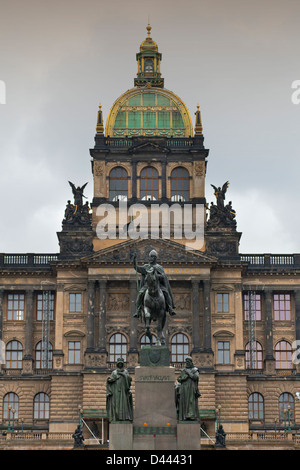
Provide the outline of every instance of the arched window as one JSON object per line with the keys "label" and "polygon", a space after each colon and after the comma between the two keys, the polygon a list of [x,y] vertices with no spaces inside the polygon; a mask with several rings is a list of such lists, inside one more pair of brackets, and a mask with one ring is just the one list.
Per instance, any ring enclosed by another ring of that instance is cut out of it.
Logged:
{"label": "arched window", "polygon": [[188,338],[185,334],[181,333],[177,333],[172,337],[171,344],[171,362],[175,362],[180,363],[184,362],[185,359],[189,352],[189,342]]}
{"label": "arched window", "polygon": [[6,348],[6,368],[11,369],[22,369],[22,362],[23,348],[22,344],[18,341],[17,340],[13,340],[13,341],[8,342]]}
{"label": "arched window", "polygon": [[248,416],[249,420],[263,420],[264,418],[264,403],[263,396],[259,393],[255,393],[250,394],[248,401]]}
{"label": "arched window", "polygon": [[109,343],[109,362],[116,362],[119,357],[122,357],[126,363],[127,349],[127,341],[126,336],[120,333],[116,333],[111,336]]}
{"label": "arched window", "polygon": [[41,340],[36,346],[35,353],[35,365],[36,369],[52,369],[53,365],[52,358],[52,346],[50,342],[48,344],[48,348],[47,352],[45,349],[43,352],[43,344]]}
{"label": "arched window", "polygon": [[294,421],[294,398],[292,394],[285,392],[280,395],[279,400],[279,420],[288,422],[288,420],[293,421]]}
{"label": "arched window", "polygon": [[289,342],[283,340],[278,342],[275,347],[275,351],[276,369],[291,369],[292,367],[292,348]]}
{"label": "arched window", "polygon": [[[150,341],[148,337],[145,334],[141,337],[140,342],[141,347],[143,346],[150,345]],[[155,345],[156,343],[156,336],[152,334],[152,345]]]}
{"label": "arched window", "polygon": [[148,72],[152,72],[154,71],[154,67],[153,60],[151,59],[145,59],[144,70],[144,71],[148,73]]}
{"label": "arched window", "polygon": [[255,340],[252,344],[248,343],[247,344],[245,348],[246,355],[245,356],[246,364],[246,368],[249,369],[263,369],[263,354],[262,347],[260,343],[256,341]]}
{"label": "arched window", "polygon": [[34,398],[34,419],[49,419],[49,413],[50,403],[49,396],[42,392],[37,394],[36,394]]}
{"label": "arched window", "polygon": [[13,414],[15,419],[18,418],[19,406],[19,399],[18,395],[12,392],[8,392],[4,397],[3,404],[3,419],[12,420],[13,418]]}
{"label": "arched window", "polygon": [[109,199],[112,201],[126,201],[128,196],[128,178],[127,171],[122,167],[116,167],[111,170],[109,177]]}
{"label": "arched window", "polygon": [[158,187],[158,183],[159,179],[157,170],[152,166],[144,168],[141,172],[140,179],[140,198],[143,200],[157,200],[159,196]]}
{"label": "arched window", "polygon": [[185,168],[181,167],[176,167],[171,174],[171,201],[185,201],[189,200],[189,173]]}

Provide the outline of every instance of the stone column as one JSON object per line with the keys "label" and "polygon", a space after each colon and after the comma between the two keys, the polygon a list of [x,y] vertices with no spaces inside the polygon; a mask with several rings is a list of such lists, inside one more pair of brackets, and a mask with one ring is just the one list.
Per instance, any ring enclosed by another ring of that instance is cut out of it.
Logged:
{"label": "stone column", "polygon": [[25,299],[26,304],[25,315],[26,315],[25,319],[26,323],[25,328],[25,346],[24,355],[22,363],[23,363],[23,374],[32,374],[33,370],[33,352],[32,348],[33,344],[33,291],[34,290],[30,289],[26,290],[26,294]]}
{"label": "stone column", "polygon": [[2,288],[0,288],[0,340],[2,340],[3,330],[3,306],[5,290]]}
{"label": "stone column", "polygon": [[132,199],[135,200],[137,199],[137,173],[136,168],[137,170],[137,165],[136,161],[133,161],[132,164]]}
{"label": "stone column", "polygon": [[107,354],[106,343],[106,294],[107,282],[106,280],[102,280],[99,282],[100,286],[100,292],[99,313],[99,337],[98,350],[99,352]]}
{"label": "stone column", "polygon": [[204,290],[203,288],[204,306],[204,320],[203,324],[204,330],[204,335],[203,342],[204,350],[208,352],[212,352],[211,341],[211,306],[210,295],[211,281],[209,280],[204,280],[203,282]]}
{"label": "stone column", "polygon": [[296,340],[299,340],[300,342],[300,289],[296,289],[294,290],[295,308],[295,314],[296,332]]}
{"label": "stone column", "polygon": [[27,290],[26,293],[26,308],[25,312],[26,316],[25,337],[25,347],[24,356],[27,357],[32,358],[32,343],[33,337],[32,339],[33,321],[33,290]]}
{"label": "stone column", "polygon": [[[295,319],[296,337],[296,341],[299,341],[299,347],[300,345],[300,289],[295,289],[294,293],[295,305]],[[297,360],[299,360],[300,358],[300,354],[298,354],[299,349],[298,347],[298,343],[296,343],[297,355]],[[298,374],[300,371],[300,360],[298,364],[296,361],[296,367]]]}
{"label": "stone column", "polygon": [[162,200],[166,200],[167,191],[167,187],[166,170],[166,161],[163,161],[162,164],[162,191],[161,198]]}
{"label": "stone column", "polygon": [[199,280],[192,280],[192,333],[193,347],[191,353],[194,354],[200,352],[200,305],[199,284]]}
{"label": "stone column", "polygon": [[5,365],[5,350],[4,343],[2,346],[1,340],[2,342],[3,328],[3,306],[5,290],[2,288],[0,288],[0,375],[2,375],[1,369],[3,364],[4,367]]}
{"label": "stone column", "polygon": [[137,334],[137,319],[133,317],[136,309],[137,287],[136,280],[131,280],[129,284],[130,284],[130,342],[128,354],[128,362],[131,367],[137,366],[138,362]]}
{"label": "stone column", "polygon": [[55,347],[53,353],[53,369],[63,369],[63,360],[64,356],[63,349],[63,324],[64,302],[64,285],[60,282],[57,286],[56,295],[55,318]]}
{"label": "stone column", "polygon": [[235,324],[235,352],[234,356],[235,362],[235,369],[245,369],[245,353],[243,339],[243,307],[242,288],[241,284],[237,284],[235,288],[234,297],[234,308],[236,321]]}
{"label": "stone column", "polygon": [[201,352],[199,356],[199,362],[197,366],[207,369],[213,369],[213,354],[212,345],[211,322],[211,279],[207,279],[203,281],[203,301],[204,305],[203,324],[203,347]]}
{"label": "stone column", "polygon": [[87,321],[87,345],[86,352],[93,352],[95,347],[95,343],[94,345],[95,340],[94,336],[95,328],[95,317],[94,313],[95,309],[95,281],[89,280],[88,283],[88,298]]}
{"label": "stone column", "polygon": [[275,371],[275,361],[273,353],[273,331],[272,308],[272,290],[265,290],[264,294],[265,310],[266,319],[265,323],[266,345],[266,350],[265,363],[266,373],[273,374]]}

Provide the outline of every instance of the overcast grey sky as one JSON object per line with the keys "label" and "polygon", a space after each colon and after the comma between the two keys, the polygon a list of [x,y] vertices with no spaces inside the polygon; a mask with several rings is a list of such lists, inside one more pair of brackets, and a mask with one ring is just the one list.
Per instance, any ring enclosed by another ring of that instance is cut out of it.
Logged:
{"label": "overcast grey sky", "polygon": [[98,106],[102,104],[105,121],[114,100],[132,86],[136,72],[136,53],[145,36],[149,15],[153,37],[163,55],[161,69],[166,88],[177,94],[187,105],[193,118],[198,102],[201,110],[206,148],[210,149],[206,187],[208,203],[215,199],[210,184],[221,185],[229,179],[230,183],[227,195],[237,213],[238,230],[243,232],[240,252],[270,252],[277,253],[300,252],[298,205],[299,201],[299,182],[300,106],[292,103],[292,82],[300,79],[300,0],[146,0],[50,0],[0,0],[0,80],[6,84],[6,104],[0,104],[0,150],[1,168],[0,177],[1,211],[0,252],[55,252],[59,250],[56,232],[60,230],[66,202],[72,195],[68,180],[80,185],[89,182],[85,192],[91,202],[93,189],[89,149],[93,147]]}

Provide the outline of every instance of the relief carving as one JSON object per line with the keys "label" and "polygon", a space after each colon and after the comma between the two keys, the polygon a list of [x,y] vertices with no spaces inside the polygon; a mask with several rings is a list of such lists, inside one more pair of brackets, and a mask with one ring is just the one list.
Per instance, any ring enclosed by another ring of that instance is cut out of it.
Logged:
{"label": "relief carving", "polygon": [[205,166],[204,162],[196,162],[195,165],[195,176],[200,177],[204,176],[205,174]]}
{"label": "relief carving", "polygon": [[190,293],[183,293],[185,294],[179,293],[174,293],[174,301],[176,306],[176,310],[179,311],[186,311],[186,310],[190,311],[191,309],[191,297]]}
{"label": "relief carving", "polygon": [[94,175],[97,176],[102,176],[104,174],[104,170],[105,166],[104,162],[96,161],[94,161]]}
{"label": "relief carving", "polygon": [[118,311],[116,312],[125,311],[123,310],[128,311],[130,306],[130,301],[129,296],[128,294],[120,293],[110,293],[108,294],[107,303],[107,310],[110,311]]}

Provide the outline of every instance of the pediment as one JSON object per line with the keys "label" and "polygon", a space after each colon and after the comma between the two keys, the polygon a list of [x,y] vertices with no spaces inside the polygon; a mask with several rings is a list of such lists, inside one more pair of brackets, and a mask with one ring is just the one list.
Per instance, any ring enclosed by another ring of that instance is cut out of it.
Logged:
{"label": "pediment", "polygon": [[213,337],[224,337],[233,338],[234,336],[235,335],[231,332],[227,330],[220,330],[213,334]]}
{"label": "pediment", "polygon": [[146,142],[135,144],[127,150],[131,153],[152,152],[159,153],[168,153],[170,152],[169,148],[154,142],[147,141]]}
{"label": "pediment", "polygon": [[186,249],[183,245],[173,241],[160,239],[154,240],[145,239],[134,241],[132,240],[123,242],[96,252],[80,260],[85,264],[105,264],[109,263],[118,264],[131,264],[135,252],[136,254],[138,263],[148,263],[148,256],[151,250],[155,249],[158,254],[158,263],[163,265],[186,264],[206,264],[210,265],[218,262],[217,258],[200,251]]}

